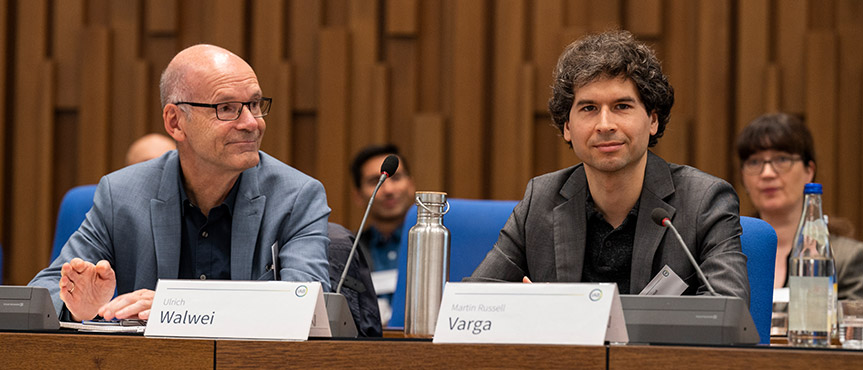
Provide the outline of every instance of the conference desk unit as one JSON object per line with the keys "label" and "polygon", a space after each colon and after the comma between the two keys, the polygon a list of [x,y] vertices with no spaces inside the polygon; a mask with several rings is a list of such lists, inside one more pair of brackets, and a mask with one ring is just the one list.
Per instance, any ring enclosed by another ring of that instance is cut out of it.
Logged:
{"label": "conference desk unit", "polygon": [[809,369],[814,368],[837,369],[860,368],[863,363],[863,352],[838,349],[800,349],[785,347],[731,347],[616,345],[592,346],[461,344],[434,344],[427,340],[385,338],[364,340],[312,340],[300,342],[162,339],[145,338],[139,335],[1,332],[0,337],[0,365],[3,369],[38,368],[110,369],[114,368],[207,369],[260,368],[518,368],[640,369],[696,368]]}

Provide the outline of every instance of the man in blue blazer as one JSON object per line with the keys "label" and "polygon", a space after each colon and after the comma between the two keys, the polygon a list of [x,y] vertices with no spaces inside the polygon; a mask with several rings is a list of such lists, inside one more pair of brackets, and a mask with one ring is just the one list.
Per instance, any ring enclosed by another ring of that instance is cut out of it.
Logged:
{"label": "man in blue blazer", "polygon": [[[162,75],[160,87],[164,126],[167,132],[177,143],[177,148],[156,159],[127,167],[103,177],[99,183],[92,208],[80,228],[70,238],[53,264],[39,273],[29,285],[48,287],[61,318],[76,321],[91,319],[99,315],[105,318],[148,318],[157,279],[189,279],[273,280],[276,267],[279,279],[293,281],[318,281],[328,290],[327,233],[328,209],[324,188],[320,182],[258,150],[267,124],[263,118],[269,111],[271,99],[263,97],[256,75],[248,64],[230,51],[211,45],[196,45],[182,51],[174,57]],[[273,244],[279,251],[275,262],[270,255]],[[112,299],[116,287],[118,296]]]}
{"label": "man in blue blazer", "polygon": [[670,164],[648,151],[661,137],[668,122],[674,99],[673,90],[653,51],[624,30],[585,37],[569,45],[560,57],[554,74],[553,95],[548,105],[553,121],[582,164],[533,178],[528,185],[524,199],[517,205],[501,232],[498,241],[469,279],[476,281],[591,282],[615,282],[622,294],[638,294],[666,264],[688,285],[683,294],[709,294],[676,239],[663,227],[654,223],[650,216],[655,207],[667,211],[717,294],[739,297],[748,303],[749,291],[745,256],[741,250],[737,194],[727,182],[688,166]]}

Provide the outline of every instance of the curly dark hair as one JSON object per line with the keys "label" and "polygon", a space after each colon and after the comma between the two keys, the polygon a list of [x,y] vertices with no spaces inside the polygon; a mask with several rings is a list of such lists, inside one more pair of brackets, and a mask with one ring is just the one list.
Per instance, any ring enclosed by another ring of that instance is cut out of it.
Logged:
{"label": "curly dark hair", "polygon": [[[629,31],[617,30],[598,34],[587,35],[568,45],[559,58],[554,72],[553,95],[549,102],[549,110],[553,120],[553,124],[562,134],[573,104],[575,89],[583,87],[597,79],[623,77],[633,81],[648,114],[655,112],[658,117],[658,129],[656,134],[650,136],[648,147],[654,147],[663,134],[670,117],[670,111],[674,102],[674,91],[668,80],[667,76],[663,74],[660,63],[652,49],[646,45],[636,40]],[[571,142],[567,141],[571,148]]]}
{"label": "curly dark hair", "polygon": [[409,167],[406,159],[401,155],[398,146],[391,144],[386,144],[384,145],[370,145],[360,150],[353,158],[350,168],[353,182],[356,189],[360,189],[362,184],[362,167],[371,159],[376,156],[393,154],[399,156],[400,162],[397,172],[401,172],[403,174],[410,174]]}

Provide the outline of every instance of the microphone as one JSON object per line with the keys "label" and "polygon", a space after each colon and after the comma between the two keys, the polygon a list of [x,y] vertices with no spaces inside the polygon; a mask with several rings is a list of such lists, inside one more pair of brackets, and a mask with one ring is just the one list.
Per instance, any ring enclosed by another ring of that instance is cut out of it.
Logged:
{"label": "microphone", "polygon": [[718,295],[705,276],[702,270],[688,249],[684,241],[677,230],[671,222],[670,220],[670,216],[666,210],[661,208],[655,208],[651,213],[652,220],[659,225],[671,229],[678,240],[683,250],[686,254],[691,264],[695,269],[699,277],[705,284],[710,292],[715,295]]}
{"label": "microphone", "polygon": [[385,158],[381,166],[381,175],[377,184],[371,196],[360,225],[343,271],[340,278],[335,294],[340,294],[341,289],[347,276],[348,271],[357,247],[373,202],[379,189],[385,180],[393,175],[397,171],[399,164],[398,156],[391,154]]}

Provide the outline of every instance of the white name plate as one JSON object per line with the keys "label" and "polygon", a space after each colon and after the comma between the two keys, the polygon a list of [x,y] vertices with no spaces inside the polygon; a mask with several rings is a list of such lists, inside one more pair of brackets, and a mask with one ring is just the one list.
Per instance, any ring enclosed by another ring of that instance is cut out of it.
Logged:
{"label": "white name plate", "polygon": [[445,287],[434,336],[433,343],[491,343],[548,344],[603,345],[605,341],[624,343],[629,342],[616,284],[564,283],[447,283]]}
{"label": "white name plate", "polygon": [[207,338],[278,340],[307,340],[309,336],[331,336],[321,285],[315,282],[256,281],[159,280],[144,336],[153,337]]}

